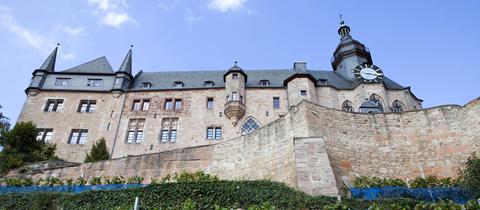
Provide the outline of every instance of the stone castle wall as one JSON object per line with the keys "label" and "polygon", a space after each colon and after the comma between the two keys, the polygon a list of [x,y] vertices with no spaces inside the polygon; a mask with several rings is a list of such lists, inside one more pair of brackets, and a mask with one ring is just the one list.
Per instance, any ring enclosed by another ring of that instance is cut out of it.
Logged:
{"label": "stone castle wall", "polygon": [[293,107],[285,116],[248,135],[212,144],[124,158],[47,171],[30,175],[36,178],[49,176],[64,177],[77,177],[83,174],[87,177],[96,176],[111,176],[115,175],[132,176],[138,175],[146,178],[161,177],[167,174],[185,169],[193,171],[202,170],[225,179],[269,179],[282,182],[311,194],[322,194],[331,195],[338,191],[336,187],[343,176],[363,175],[383,177],[414,178],[422,175],[455,176],[460,163],[466,159],[470,153],[480,149],[480,99],[463,106],[451,105],[402,113],[372,114],[348,113],[320,106],[304,100],[297,107]]}
{"label": "stone castle wall", "polygon": [[443,177],[456,176],[459,165],[473,152],[480,150],[480,140],[478,132],[480,128],[480,100],[476,99],[465,106],[450,105],[402,113],[372,114],[349,113],[341,112],[309,103],[304,104],[308,113],[306,114],[309,128],[308,136],[318,136],[324,138],[332,166],[338,179],[342,176],[355,174],[380,177],[413,178],[425,175],[434,175]]}

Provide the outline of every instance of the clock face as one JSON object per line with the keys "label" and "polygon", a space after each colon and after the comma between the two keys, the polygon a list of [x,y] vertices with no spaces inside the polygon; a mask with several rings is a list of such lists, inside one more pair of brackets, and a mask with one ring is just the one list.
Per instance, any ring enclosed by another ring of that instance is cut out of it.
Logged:
{"label": "clock face", "polygon": [[362,65],[358,65],[354,70],[354,73],[357,79],[360,79],[364,81],[365,82],[371,82],[369,83],[377,82],[381,82],[383,79],[383,73],[381,69],[374,65],[370,64],[360,64]]}

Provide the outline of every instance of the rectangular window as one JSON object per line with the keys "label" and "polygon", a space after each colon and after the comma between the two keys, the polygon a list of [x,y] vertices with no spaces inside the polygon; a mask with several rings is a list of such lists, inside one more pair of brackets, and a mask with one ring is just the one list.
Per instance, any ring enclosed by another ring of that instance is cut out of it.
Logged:
{"label": "rectangular window", "polygon": [[181,110],[182,108],[182,100],[180,99],[175,99],[175,108],[174,106],[175,110]]}
{"label": "rectangular window", "polygon": [[39,128],[38,131],[37,135],[36,140],[41,141],[47,143],[51,142],[51,141],[53,134],[53,129],[49,129]]}
{"label": "rectangular window", "polygon": [[301,90],[300,93],[301,96],[307,96],[307,91],[305,90]]}
{"label": "rectangular window", "polygon": [[165,102],[164,109],[167,110],[173,110],[173,100],[171,99],[166,99]]}
{"label": "rectangular window", "polygon": [[212,108],[213,110],[214,103],[214,99],[212,98],[207,98],[207,109],[211,110]]}
{"label": "rectangular window", "polygon": [[56,78],[55,82],[55,86],[68,86],[70,82],[70,78]]}
{"label": "rectangular window", "polygon": [[238,97],[237,92],[232,92],[232,100],[236,101],[237,99],[238,101]]}
{"label": "rectangular window", "polygon": [[47,103],[44,109],[45,112],[55,112],[60,111],[63,107],[63,99],[49,99],[48,98]]}
{"label": "rectangular window", "polygon": [[164,142],[168,142],[169,138],[169,131],[167,130],[162,130],[161,133],[161,141]]}
{"label": "rectangular window", "polygon": [[280,101],[279,97],[273,97],[273,105],[274,109],[280,109]]}
{"label": "rectangular window", "polygon": [[175,142],[176,140],[176,130],[170,130],[170,140],[171,142]]}
{"label": "rectangular window", "polygon": [[88,79],[87,82],[87,86],[90,87],[97,87],[101,86],[102,82],[102,79]]}
{"label": "rectangular window", "polygon": [[143,141],[144,135],[144,131],[145,119],[140,119],[134,118],[136,119],[130,119],[129,122],[126,141],[128,143],[139,143]]}
{"label": "rectangular window", "polygon": [[217,139],[217,140],[222,138],[222,128],[220,127],[208,127],[207,130],[207,139],[212,140]]}
{"label": "rectangular window", "polygon": [[145,100],[144,98],[142,105],[142,110],[147,111],[145,110],[149,110],[150,101],[149,100]]}
{"label": "rectangular window", "polygon": [[72,129],[68,143],[69,144],[85,144],[87,140],[88,136],[88,130],[84,129]]}
{"label": "rectangular window", "polygon": [[79,106],[77,110],[77,112],[80,112],[91,113],[96,111],[96,100],[81,100]]}
{"label": "rectangular window", "polygon": [[161,123],[162,128],[160,136],[160,141],[163,142],[175,142],[177,138],[177,134],[178,118],[163,118],[162,121],[162,125]]}
{"label": "rectangular window", "polygon": [[135,100],[133,101],[132,110],[135,111],[139,111],[141,108],[141,100]]}
{"label": "rectangular window", "polygon": [[238,74],[232,74],[232,80],[238,80]]}

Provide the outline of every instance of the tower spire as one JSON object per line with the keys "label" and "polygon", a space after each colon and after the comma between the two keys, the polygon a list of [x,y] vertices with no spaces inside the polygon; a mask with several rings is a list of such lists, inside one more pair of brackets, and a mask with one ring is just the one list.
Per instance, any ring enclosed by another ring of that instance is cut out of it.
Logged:
{"label": "tower spire", "polygon": [[343,18],[342,14],[339,15],[340,19],[340,28],[338,29],[338,33],[342,38],[346,36],[350,36],[350,27],[346,25],[343,19]]}
{"label": "tower spire", "polygon": [[49,72],[54,72],[56,61],[57,54],[58,48],[60,44],[58,42],[57,45],[55,48],[47,58],[44,63],[43,63],[39,69],[40,70],[45,70]]}
{"label": "tower spire", "polygon": [[129,50],[127,54],[118,71],[116,72],[125,72],[131,75],[132,73],[132,51],[133,45],[131,45]]}

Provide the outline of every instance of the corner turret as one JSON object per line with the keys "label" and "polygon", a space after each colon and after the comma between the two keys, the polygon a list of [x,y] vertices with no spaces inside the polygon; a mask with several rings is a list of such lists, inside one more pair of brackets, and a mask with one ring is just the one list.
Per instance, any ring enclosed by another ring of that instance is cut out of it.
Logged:
{"label": "corner turret", "polygon": [[59,44],[57,42],[57,45],[44,62],[41,66],[41,67],[33,71],[31,81],[29,85],[25,91],[26,94],[30,96],[35,96],[43,85],[44,82],[47,74],[55,71],[55,67],[58,48]]}
{"label": "corner turret", "polygon": [[115,80],[114,85],[112,89],[112,92],[126,92],[133,82],[132,69],[132,49],[132,45],[128,52],[120,67],[118,71],[115,72]]}
{"label": "corner turret", "polygon": [[241,68],[237,66],[236,60],[234,66],[229,69],[224,75],[225,89],[226,100],[224,112],[227,118],[231,120],[234,127],[243,116],[245,112],[245,85],[247,81],[247,74]]}

